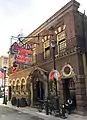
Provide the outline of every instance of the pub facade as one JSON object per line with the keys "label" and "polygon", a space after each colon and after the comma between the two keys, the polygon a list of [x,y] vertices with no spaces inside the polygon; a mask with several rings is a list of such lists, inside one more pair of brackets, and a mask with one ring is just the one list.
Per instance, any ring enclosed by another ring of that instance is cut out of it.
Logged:
{"label": "pub facade", "polygon": [[[35,106],[38,100],[38,98],[42,99],[46,98],[48,94],[50,94],[50,92],[53,92],[55,96],[55,85],[52,79],[49,78],[49,75],[54,68],[54,63],[56,67],[56,69],[59,73],[58,79],[57,82],[57,89],[59,98],[62,103],[66,101],[69,97],[75,101],[77,111],[84,112],[87,106],[87,53],[87,18],[85,14],[81,13],[78,9],[80,5],[81,4],[74,0],[72,0],[69,2],[57,12],[46,21],[30,34],[27,36],[30,38],[24,38],[22,42],[24,43],[31,44],[33,53],[32,54],[32,60],[33,64],[29,66],[27,65],[20,65],[16,67],[17,71],[13,73],[9,73],[9,101],[10,99],[11,101],[12,97],[20,98],[25,98],[28,102],[30,106]],[[12,67],[11,63],[13,62],[13,56],[10,52],[9,55],[9,66]],[[55,45],[55,51],[53,51],[52,43],[56,44]],[[50,86],[49,89],[49,93],[48,91],[48,83],[49,82]],[[55,62],[53,59],[54,54],[55,56]]]}

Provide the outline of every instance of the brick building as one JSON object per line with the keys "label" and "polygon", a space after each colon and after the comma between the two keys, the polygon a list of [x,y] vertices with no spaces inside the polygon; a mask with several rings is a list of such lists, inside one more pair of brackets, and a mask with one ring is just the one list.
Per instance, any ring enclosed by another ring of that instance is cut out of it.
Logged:
{"label": "brick building", "polygon": [[[58,92],[60,97],[60,101],[63,102],[70,97],[75,100],[78,112],[79,111],[84,111],[87,105],[87,76],[87,24],[87,19],[86,15],[78,11],[80,4],[74,0],[72,0],[68,3],[52,16],[35,30],[30,34],[27,36],[31,38],[28,38],[23,40],[24,43],[33,43],[33,62],[32,66],[18,66],[22,69],[20,69],[16,72],[13,74],[9,74],[9,91],[10,100],[13,96],[18,97],[25,97],[26,99],[31,101],[30,105],[34,105],[37,101],[37,98],[40,97],[43,99],[44,95],[46,98],[48,93],[47,88],[47,82],[49,73],[52,71],[53,67],[53,50],[51,46],[51,43],[54,38],[56,44],[55,47],[55,57],[56,69],[60,72],[61,76],[57,83],[58,87]],[[50,86],[50,90],[48,91],[54,91],[55,87],[54,83],[53,82]],[[11,59],[12,57],[10,53],[9,63]],[[32,36],[38,36],[33,38]],[[39,44],[34,44],[34,43],[38,43]]]}

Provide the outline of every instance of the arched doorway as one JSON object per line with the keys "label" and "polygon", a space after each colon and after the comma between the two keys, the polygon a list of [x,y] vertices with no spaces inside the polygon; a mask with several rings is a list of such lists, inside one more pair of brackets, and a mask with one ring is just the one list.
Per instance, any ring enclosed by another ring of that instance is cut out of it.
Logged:
{"label": "arched doorway", "polygon": [[47,73],[41,70],[43,69],[38,68],[40,69],[37,68],[33,70],[29,76],[30,76],[31,80],[31,84],[32,88],[31,93],[32,94],[34,95],[30,95],[34,98],[32,99],[31,97],[31,100],[33,100],[33,105],[36,106],[38,102],[38,100],[43,100],[44,99],[46,94],[47,94],[47,85],[46,87],[47,82],[47,78],[45,73]]}

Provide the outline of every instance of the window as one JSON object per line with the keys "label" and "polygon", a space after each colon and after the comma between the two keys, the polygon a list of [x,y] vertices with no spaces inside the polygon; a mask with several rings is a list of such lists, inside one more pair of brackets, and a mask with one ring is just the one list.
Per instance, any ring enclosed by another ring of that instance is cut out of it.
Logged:
{"label": "window", "polygon": [[8,64],[8,59],[6,58],[4,58],[4,64]]}
{"label": "window", "polygon": [[49,48],[45,48],[44,54],[44,58],[49,58],[50,56],[50,48],[48,47]]}
{"label": "window", "polygon": [[65,39],[65,31],[63,31],[57,34],[57,41],[61,41],[61,40]]}
{"label": "window", "polygon": [[58,50],[58,54],[60,52],[64,52],[66,48],[66,39],[65,28],[65,24],[62,28],[61,26],[61,30],[59,26],[58,31],[56,31],[57,35],[57,40]]}
{"label": "window", "polygon": [[44,43],[44,48],[48,48],[50,46],[49,42],[50,44],[49,40],[46,40]]}
{"label": "window", "polygon": [[21,87],[21,92],[24,92],[26,87],[24,87],[26,86],[22,84]]}
{"label": "window", "polygon": [[49,41],[50,36],[45,36],[44,39],[43,48],[44,46],[44,58],[49,58],[50,56],[50,39]]}
{"label": "window", "polygon": [[59,42],[59,50],[60,52],[63,51],[61,52],[65,51],[66,45],[66,40],[65,39]]}

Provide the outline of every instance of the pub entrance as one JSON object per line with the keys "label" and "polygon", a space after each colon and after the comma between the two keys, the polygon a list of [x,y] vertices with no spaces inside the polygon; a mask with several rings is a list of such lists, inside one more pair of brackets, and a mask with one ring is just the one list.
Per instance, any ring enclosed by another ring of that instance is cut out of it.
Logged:
{"label": "pub entrance", "polygon": [[65,78],[67,79],[62,79],[63,85],[63,89],[64,97],[64,101],[65,103],[68,99],[72,99],[73,103],[76,109],[76,98],[75,87],[75,83],[73,79],[74,78]]}
{"label": "pub entrance", "polygon": [[29,75],[31,80],[31,102],[33,103],[30,103],[34,106],[37,106],[38,102],[38,100],[43,100],[45,98],[47,91],[47,86],[46,88],[47,84],[46,86],[47,80],[47,71],[44,70],[38,67],[37,67],[33,69]]}
{"label": "pub entrance", "polygon": [[33,95],[34,99],[34,105],[36,106],[39,101],[40,100],[44,100],[44,83],[42,81],[38,80],[37,80],[36,81],[34,84],[34,89],[33,93],[34,97]]}
{"label": "pub entrance", "polygon": [[44,94],[43,83],[41,81],[37,81],[37,86],[36,84],[37,88],[37,102],[38,100],[38,99],[43,100],[44,98]]}

